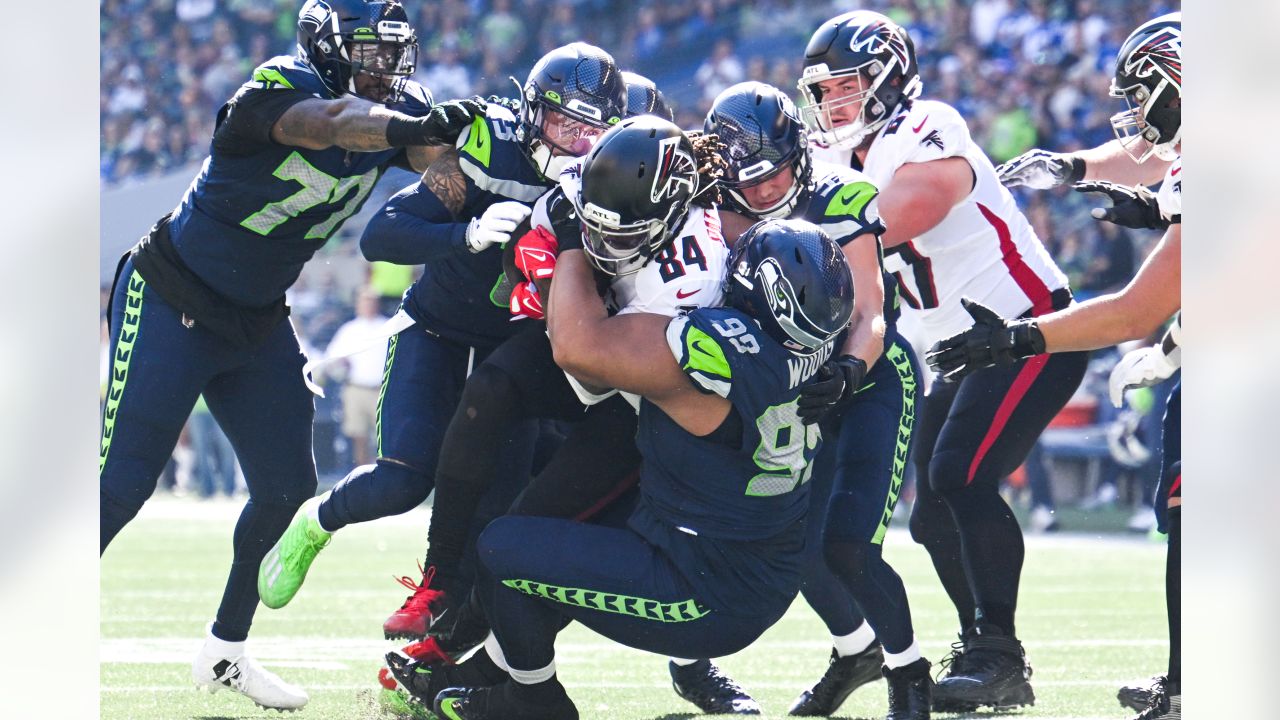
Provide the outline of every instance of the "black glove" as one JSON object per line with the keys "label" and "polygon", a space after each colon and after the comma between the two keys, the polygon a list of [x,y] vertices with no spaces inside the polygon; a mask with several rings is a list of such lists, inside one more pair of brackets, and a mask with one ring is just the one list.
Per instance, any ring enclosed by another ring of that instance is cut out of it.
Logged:
{"label": "black glove", "polygon": [[975,321],[971,328],[935,343],[925,356],[929,367],[942,374],[943,381],[957,380],[976,370],[997,365],[1008,365],[1027,357],[1044,353],[1045,341],[1036,319],[1006,320],[984,305],[964,297],[961,304]]}
{"label": "black glove", "polygon": [[446,145],[453,145],[462,131],[472,124],[474,118],[485,115],[485,103],[477,97],[458,100],[453,100],[435,104],[427,115],[417,118],[394,117],[388,122],[386,134],[388,144],[392,147]]}
{"label": "black glove", "polygon": [[805,425],[812,424],[820,421],[829,414],[842,408],[849,403],[862,385],[867,373],[867,365],[863,360],[851,355],[844,355],[839,358],[826,362],[817,372],[812,380],[801,388],[798,403],[797,414]]}
{"label": "black glove", "polygon": [[521,104],[520,100],[514,98],[502,97],[490,94],[486,99],[486,103],[501,105],[509,110],[518,117],[521,109]]}
{"label": "black glove", "polygon": [[558,246],[557,254],[564,251],[583,248],[582,227],[575,209],[572,203],[565,195],[563,190],[558,185],[546,203],[548,218],[551,225],[551,229],[557,240]]}
{"label": "black glove", "polygon": [[1090,212],[1095,219],[1107,221],[1129,228],[1163,230],[1169,228],[1170,222],[1161,212],[1156,194],[1141,185],[1131,187],[1103,181],[1077,183],[1073,188],[1079,192],[1097,192],[1106,194],[1112,201],[1112,207],[1095,208]]}

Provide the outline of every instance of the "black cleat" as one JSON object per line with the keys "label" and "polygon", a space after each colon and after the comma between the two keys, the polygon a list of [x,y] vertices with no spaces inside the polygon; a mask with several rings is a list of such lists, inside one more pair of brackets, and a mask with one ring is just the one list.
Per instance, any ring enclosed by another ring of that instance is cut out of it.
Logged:
{"label": "black cleat", "polygon": [[758,703],[734,681],[723,673],[706,658],[686,667],[669,662],[669,668],[675,693],[708,714],[760,715],[762,711]]}
{"label": "black cleat", "polygon": [[883,650],[878,643],[874,643],[862,652],[846,657],[840,657],[833,648],[827,670],[817,683],[798,697],[787,713],[792,716],[804,716],[823,717],[833,715],[855,689],[881,678],[881,668],[884,662]]}
{"label": "black cleat", "polygon": [[462,656],[485,641],[490,631],[489,623],[479,603],[477,594],[473,591],[467,594],[466,600],[456,606],[447,606],[434,617],[427,633],[429,637],[435,637],[441,648],[455,657]]}
{"label": "black cleat", "polygon": [[1171,691],[1162,684],[1151,698],[1148,706],[1132,719],[1135,720],[1181,720],[1181,700],[1180,691]]}
{"label": "black cleat", "polygon": [[930,666],[927,660],[921,658],[905,666],[895,669],[883,668],[883,674],[888,682],[888,695],[889,713],[885,720],[930,720],[933,682],[929,672]]}
{"label": "black cleat", "polygon": [[553,679],[547,682],[555,684],[540,691],[550,690],[550,698],[535,703],[516,698],[515,685],[511,680],[489,688],[448,688],[440,692],[435,699],[434,710],[440,720],[580,720],[577,708],[557,680]]}
{"label": "black cleat", "polygon": [[1031,670],[1020,642],[990,625],[979,625],[964,636],[964,645],[959,657],[953,662],[947,675],[936,683],[933,690],[933,710],[940,712],[972,712],[983,705],[999,710],[1034,704],[1034,693],[1029,682]]}
{"label": "black cleat", "polygon": [[[1122,687],[1117,694],[1117,699],[1121,705],[1135,711],[1143,711],[1150,705],[1154,697],[1165,689],[1168,683],[1167,675],[1158,675],[1150,678],[1144,682],[1140,682]],[[1179,688],[1171,688],[1177,693]]]}
{"label": "black cleat", "polygon": [[419,720],[431,718],[432,703],[436,694],[452,684],[445,678],[447,664],[443,662],[425,662],[411,659],[397,652],[390,652],[385,657],[386,665],[379,672],[378,678],[381,687],[379,701],[384,710],[397,717]]}

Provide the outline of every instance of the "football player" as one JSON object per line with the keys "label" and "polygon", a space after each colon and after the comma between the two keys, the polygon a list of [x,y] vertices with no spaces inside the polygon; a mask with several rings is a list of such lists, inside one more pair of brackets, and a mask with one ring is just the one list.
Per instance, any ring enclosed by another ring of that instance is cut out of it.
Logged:
{"label": "football player", "polygon": [[674,122],[674,111],[664,95],[652,80],[640,74],[630,71],[624,71],[622,75],[627,89],[627,116],[635,116],[649,114]]}
{"label": "football player", "polygon": [[[556,253],[561,243],[577,244],[584,233],[589,237],[584,249],[602,287],[611,312],[623,315],[640,313],[671,317],[698,306],[719,304],[727,252],[713,207],[716,160],[711,136],[689,138],[671,122],[649,115],[628,119],[604,135],[588,157],[566,168],[558,186],[535,204],[532,232],[519,239],[513,255],[521,280],[513,294],[512,311],[542,317],[541,301],[554,274]],[[477,510],[484,492],[499,479],[492,449],[523,418],[552,418],[572,423],[563,444],[511,507],[511,514],[587,520],[635,485],[641,457],[636,447],[636,397],[625,398],[611,388],[592,387],[567,374],[555,364],[546,334],[534,333],[509,340],[472,373],[446,435],[437,472],[438,481],[426,559],[456,610],[453,620],[431,630],[436,637],[404,649],[404,654],[422,661],[459,655],[484,639],[488,626],[461,578],[467,539],[485,525]],[[741,691],[715,682],[721,677],[711,664],[688,662],[680,674],[719,701],[731,705]],[[395,690],[383,673],[384,688]]]}
{"label": "football player", "polygon": [[[822,23],[807,45],[800,89],[807,99],[804,116],[815,141],[814,157],[862,170],[878,188],[886,268],[893,273],[906,307],[903,312],[929,341],[946,337],[970,324],[960,298],[976,297],[1013,317],[1035,317],[1070,305],[1071,295],[1066,278],[1053,262],[956,110],[942,102],[918,99],[922,88],[912,40],[903,28],[879,13],[855,10]],[[1000,481],[1021,464],[1042,430],[1071,396],[1085,372],[1086,353],[1038,356],[979,372],[958,383],[935,383],[924,399],[915,430],[918,495],[909,525],[914,539],[925,546],[960,619],[961,639],[947,673],[933,688],[933,707],[939,711],[970,711],[980,706],[1006,707],[1034,703],[1029,664],[1016,634],[1015,613],[1024,549],[1021,528],[998,491]]]}
{"label": "football player", "polygon": [[589,384],[641,394],[638,439],[643,460],[639,503],[624,528],[601,527],[557,519],[507,516],[490,523],[479,540],[481,598],[495,629],[483,650],[458,667],[419,666],[415,675],[438,679],[423,690],[458,683],[435,694],[435,713],[450,720],[578,718],[578,711],[556,677],[553,644],[559,630],[573,619],[624,645],[673,656],[724,655],[743,649],[786,612],[800,585],[810,465],[822,439],[817,425],[804,425],[798,415],[798,386],[812,376],[833,350],[831,341],[849,322],[854,296],[851,278],[838,246],[816,227],[804,222],[770,220],[753,227],[739,241],[729,262],[725,308],[700,308],[674,319],[644,312],[610,317],[584,254],[563,244],[550,297],[548,324],[558,365]]}
{"label": "football player", "polygon": [[[585,43],[574,43],[550,51],[535,64],[521,90],[519,117],[495,101],[424,173],[420,181],[396,194],[368,224],[360,243],[367,259],[406,264],[425,264],[424,273],[406,293],[401,310],[411,323],[391,336],[377,416],[378,458],[374,464],[358,467],[331,490],[300,507],[288,530],[262,561],[258,582],[264,603],[273,608],[285,605],[297,593],[315,556],[343,526],[406,512],[422,503],[432,491],[441,444],[470,372],[495,348],[516,334],[540,331],[534,323],[512,323],[503,281],[502,248],[568,163],[586,152],[605,130],[622,119],[626,98],[620,72],[609,53]],[[429,569],[420,583],[406,582],[414,591],[382,627],[387,638],[419,639],[425,634],[432,607],[442,597]],[[507,462],[506,477],[527,476],[533,441],[531,429],[499,438],[490,460]]]}
{"label": "football player", "polygon": [[[1182,164],[1180,156],[1181,16],[1177,12],[1151,20],[1131,33],[1119,50],[1110,95],[1125,101],[1129,108],[1111,118],[1117,139],[1099,148],[1065,156],[1034,150],[1000,167],[1005,184],[1043,189],[1085,178],[1075,189],[1105,192],[1113,201],[1112,207],[1095,209],[1094,216],[1127,226],[1165,230],[1165,234],[1129,285],[1119,292],[1105,295],[1068,309],[1027,321],[1007,322],[985,309],[973,305],[975,328],[941,343],[928,360],[944,372],[962,374],[992,362],[1009,362],[1026,354],[1099,348],[1149,336],[1174,313],[1179,313],[1159,344],[1129,352],[1114,369],[1110,382],[1112,401],[1119,407],[1126,387],[1147,387],[1170,377],[1180,368],[1180,240]],[[1164,420],[1162,466],[1155,507],[1159,529],[1170,536],[1165,576],[1170,640],[1168,672],[1145,683],[1120,689],[1120,703],[1138,711],[1140,720],[1180,719],[1180,548],[1181,544],[1180,381],[1170,396]],[[1158,194],[1123,184],[1149,182],[1163,175]]]}
{"label": "football player", "polygon": [[720,137],[726,164],[723,221],[731,237],[736,225],[771,218],[805,219],[819,226],[842,247],[858,291],[849,332],[837,340],[837,356],[828,380],[815,382],[801,399],[801,417],[807,422],[816,419],[807,413],[807,403],[831,401],[840,407],[824,419],[824,435],[831,438],[815,462],[806,569],[802,593],[827,626],[833,638],[831,661],[824,676],[791,705],[790,716],[830,716],[857,687],[884,675],[890,679],[891,720],[929,717],[931,679],[915,640],[906,593],[900,578],[882,557],[881,546],[901,488],[914,426],[918,365],[910,345],[898,335],[896,281],[883,275],[879,237],[885,230],[878,216],[875,187],[867,176],[852,168],[811,161],[807,132],[792,101],[780,90],[762,83],[748,82],[729,87],[714,100],[703,129]]}
{"label": "football player", "polygon": [[244,649],[258,600],[254,578],[259,561],[284,530],[295,510],[315,492],[316,472],[312,455],[313,402],[299,374],[305,360],[290,322],[284,296],[305,263],[361,205],[390,163],[423,170],[440,150],[431,146],[450,144],[484,107],[470,100],[433,105],[429,92],[411,80],[418,42],[403,7],[394,0],[310,0],[301,8],[297,29],[299,55],[274,57],[255,68],[251,77],[219,111],[208,158],[177,208],[161,219],[121,262],[116,274],[110,314],[112,373],[104,409],[100,453],[100,511],[102,552],[147,500],[200,394],[235,448],[250,494],[234,530],[232,565],[218,613],[191,668],[197,685],[211,691],[229,687],[267,708],[295,709],[307,703],[307,694],[259,666]]}

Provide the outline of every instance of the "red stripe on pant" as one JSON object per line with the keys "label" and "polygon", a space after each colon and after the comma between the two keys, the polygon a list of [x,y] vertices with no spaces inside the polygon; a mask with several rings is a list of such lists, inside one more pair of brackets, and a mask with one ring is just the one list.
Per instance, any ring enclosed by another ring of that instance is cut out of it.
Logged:
{"label": "red stripe on pant", "polygon": [[994,418],[972,461],[967,474],[966,486],[972,483],[979,467],[988,452],[1004,429],[1014,410],[1030,388],[1049,360],[1049,354],[1042,354],[1030,358],[1019,372],[996,411]]}
{"label": "red stripe on pant", "polygon": [[1012,237],[1007,223],[993,211],[980,203],[975,203],[980,212],[996,232],[1003,261],[1012,278],[1033,305],[1033,315],[1038,316],[1053,311],[1051,293],[1045,283],[1025,261]]}
{"label": "red stripe on pant", "polygon": [[623,494],[638,483],[640,471],[636,470],[625,477],[607,494],[593,505],[577,515],[574,520],[580,522],[586,521],[593,517],[616,500]]}
{"label": "red stripe on pant", "polygon": [[1168,494],[1170,498],[1171,498],[1180,493],[1181,483],[1181,474],[1179,473],[1176,477],[1170,489]]}

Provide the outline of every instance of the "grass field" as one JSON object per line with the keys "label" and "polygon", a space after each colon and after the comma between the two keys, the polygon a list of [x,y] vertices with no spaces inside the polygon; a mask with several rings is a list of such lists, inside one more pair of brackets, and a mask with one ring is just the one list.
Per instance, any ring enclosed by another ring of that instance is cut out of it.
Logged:
{"label": "grass field", "polygon": [[[101,718],[136,720],[280,717],[226,691],[211,697],[194,691],[188,666],[217,605],[230,559],[230,537],[239,503],[185,501],[158,496],[114,542],[101,564]],[[1033,662],[1037,705],[1012,715],[1030,718],[1125,718],[1128,714],[1114,701],[1117,684],[1159,671],[1166,659],[1162,587],[1163,547],[1143,539],[1066,536],[1028,538],[1018,629]],[[425,537],[426,510],[402,516],[344,530],[318,560],[302,592],[285,610],[259,608],[250,645],[258,660],[309,691],[312,702],[296,716],[300,720],[379,718],[373,690],[381,656],[392,644],[382,641],[380,624],[406,593],[390,576],[412,574]],[[665,660],[616,645],[576,625],[561,634],[556,655],[561,677],[585,718],[615,720],[670,720],[690,717],[693,708],[671,694]],[[825,628],[800,599],[783,619],[748,650],[718,662],[762,703],[769,717],[782,717],[794,696],[822,674],[830,647]],[[955,633],[955,617],[923,550],[899,530],[886,540],[887,554],[908,585],[919,639],[926,656],[935,661],[945,653]],[[880,718],[885,712],[884,684],[878,682],[855,693],[841,710],[841,718]]]}

